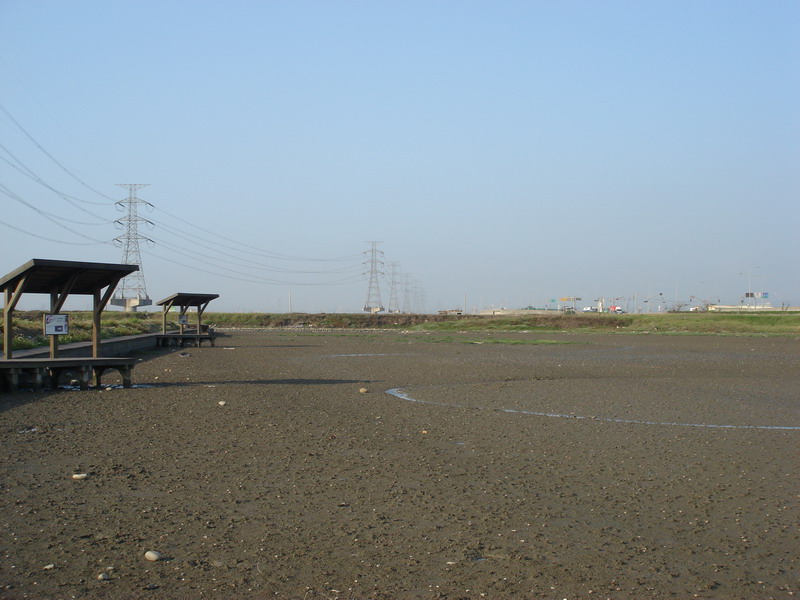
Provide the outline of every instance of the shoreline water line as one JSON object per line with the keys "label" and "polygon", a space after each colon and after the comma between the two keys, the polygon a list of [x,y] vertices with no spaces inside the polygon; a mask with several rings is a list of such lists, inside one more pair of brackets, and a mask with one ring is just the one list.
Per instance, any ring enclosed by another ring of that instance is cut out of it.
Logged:
{"label": "shoreline water line", "polygon": [[[623,424],[650,425],[720,429],[750,429],[773,430],[800,430],[800,426],[743,425],[666,422],[616,418],[587,416],[570,414],[532,411],[518,409],[496,408],[478,406],[473,408],[480,410],[491,410],[501,412],[553,418],[595,421]],[[402,400],[423,404],[453,408],[468,408],[460,405],[430,401],[413,398],[399,388],[393,388],[385,391],[386,394],[393,396]]]}

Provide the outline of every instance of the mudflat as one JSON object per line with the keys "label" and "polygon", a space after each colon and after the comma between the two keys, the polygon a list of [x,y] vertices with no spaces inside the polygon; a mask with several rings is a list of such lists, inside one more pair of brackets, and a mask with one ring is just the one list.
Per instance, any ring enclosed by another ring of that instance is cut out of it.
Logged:
{"label": "mudflat", "polygon": [[[134,388],[1,394],[0,598],[21,598],[296,598],[300,599],[431,598],[793,598],[800,588],[800,459],[800,339],[789,337],[657,336],[651,335],[322,333],[317,332],[232,332],[215,346],[146,353],[133,371]],[[146,560],[147,551],[160,552],[160,560]]]}

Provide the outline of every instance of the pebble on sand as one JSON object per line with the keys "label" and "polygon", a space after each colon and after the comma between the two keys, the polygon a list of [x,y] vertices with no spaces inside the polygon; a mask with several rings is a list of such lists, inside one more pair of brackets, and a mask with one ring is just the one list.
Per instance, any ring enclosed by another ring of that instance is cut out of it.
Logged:
{"label": "pebble on sand", "polygon": [[144,556],[147,561],[156,562],[162,559],[162,554],[157,551],[150,550],[150,551],[145,552]]}
{"label": "pebble on sand", "polygon": [[363,387],[359,389],[359,393],[366,394],[364,393],[368,393],[368,389],[364,387]]}
{"label": "pebble on sand", "polygon": [[219,401],[218,404],[220,406],[225,406],[226,404],[226,402],[224,401]]}
{"label": "pebble on sand", "polygon": [[76,473],[72,475],[72,479],[75,480],[84,480],[88,478],[88,474],[86,473]]}

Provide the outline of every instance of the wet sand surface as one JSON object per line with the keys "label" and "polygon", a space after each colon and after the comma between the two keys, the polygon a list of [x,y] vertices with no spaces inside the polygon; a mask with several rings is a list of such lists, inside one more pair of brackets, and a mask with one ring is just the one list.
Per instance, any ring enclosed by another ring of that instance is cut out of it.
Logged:
{"label": "wet sand surface", "polygon": [[[134,389],[15,393],[0,396],[1,477],[0,598],[325,598],[791,598],[800,595],[800,483],[800,340],[793,338],[607,335],[327,333],[232,332],[215,346],[145,354],[133,372]],[[161,552],[162,561],[145,560],[147,550]]]}

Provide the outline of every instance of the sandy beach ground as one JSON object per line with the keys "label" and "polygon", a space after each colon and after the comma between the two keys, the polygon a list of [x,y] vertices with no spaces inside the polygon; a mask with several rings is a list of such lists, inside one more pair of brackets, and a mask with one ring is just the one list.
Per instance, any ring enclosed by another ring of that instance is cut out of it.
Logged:
{"label": "sandy beach ground", "polygon": [[[215,346],[148,353],[133,371],[135,388],[0,394],[0,429],[3,451],[0,461],[0,597],[9,599],[352,598],[793,598],[800,595],[800,459],[800,339],[759,337],[610,335],[328,333],[232,332]],[[149,550],[160,552],[161,561],[145,560]]]}

